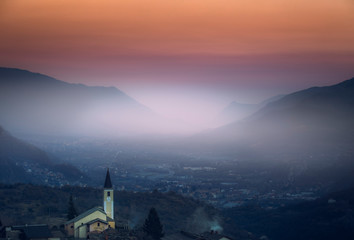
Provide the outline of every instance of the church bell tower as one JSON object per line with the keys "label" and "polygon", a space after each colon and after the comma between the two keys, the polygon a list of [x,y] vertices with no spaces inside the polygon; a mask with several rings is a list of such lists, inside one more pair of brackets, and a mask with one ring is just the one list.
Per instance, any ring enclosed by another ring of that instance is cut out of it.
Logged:
{"label": "church bell tower", "polygon": [[111,218],[112,219],[114,219],[114,197],[112,184],[110,176],[109,169],[107,169],[107,171],[104,185],[103,198],[104,211],[106,212],[107,216]]}

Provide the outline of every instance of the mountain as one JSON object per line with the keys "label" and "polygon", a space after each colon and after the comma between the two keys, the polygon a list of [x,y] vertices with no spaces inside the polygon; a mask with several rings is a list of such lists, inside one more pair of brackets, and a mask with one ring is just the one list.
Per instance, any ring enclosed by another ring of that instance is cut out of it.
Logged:
{"label": "mountain", "polygon": [[312,187],[326,191],[342,189],[348,187],[354,186],[354,179],[352,173],[354,169],[354,78],[335,85],[323,87],[315,87],[289,94],[278,100],[270,103],[249,117],[239,121],[196,135],[183,145],[186,149],[188,148],[192,151],[204,152],[207,157],[218,157],[222,156],[232,159],[245,162],[252,166],[252,171],[264,172],[272,182],[281,188]]}
{"label": "mountain", "polygon": [[4,127],[13,132],[36,134],[57,135],[80,135],[124,133],[131,132],[148,131],[152,122],[157,121],[158,117],[149,109],[136,101],[118,89],[113,87],[93,87],[80,84],[70,84],[41,74],[13,68],[0,68],[0,121]]}
{"label": "mountain", "polygon": [[320,87],[315,87],[300,91],[287,95],[276,101],[271,102],[252,115],[243,120],[229,124],[209,132],[204,135],[212,142],[216,140],[223,144],[228,144],[232,145],[238,141],[245,141],[259,149],[268,148],[274,151],[293,149],[314,149],[321,146],[321,150],[328,151],[322,148],[330,145],[331,149],[336,148],[340,145],[352,148],[352,141],[354,138],[354,128],[352,123],[354,122],[354,78],[332,86]]}
{"label": "mountain", "polygon": [[228,106],[224,108],[217,118],[216,122],[217,121],[223,125],[234,122],[235,121],[241,120],[251,115],[263,107],[272,102],[280,99],[285,95],[279,95],[272,97],[263,101],[259,103],[255,104],[240,103],[235,101],[231,102]]}
{"label": "mountain", "polygon": [[69,164],[62,163],[58,164],[54,163],[46,153],[36,147],[16,138],[11,135],[0,126],[0,182],[7,183],[13,183],[18,182],[53,185],[60,185],[72,183],[76,183],[84,175],[76,168]]}

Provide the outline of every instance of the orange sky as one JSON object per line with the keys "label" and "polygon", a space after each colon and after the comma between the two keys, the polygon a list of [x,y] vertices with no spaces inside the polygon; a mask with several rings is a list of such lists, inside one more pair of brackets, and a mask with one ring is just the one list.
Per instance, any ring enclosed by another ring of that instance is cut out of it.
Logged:
{"label": "orange sky", "polygon": [[1,11],[0,23],[2,38],[2,50],[6,47],[8,51],[18,49],[14,54],[20,55],[22,51],[30,52],[35,49],[46,55],[54,54],[79,56],[84,55],[104,55],[110,52],[118,54],[144,53],[153,54],[225,54],[229,55],[270,53],[302,51],[353,51],[354,31],[354,17],[352,13],[354,9],[354,2],[350,0],[315,0],[311,1],[299,0],[182,0],[125,0],[121,1],[59,0],[5,0],[0,3]]}
{"label": "orange sky", "polygon": [[143,100],[139,86],[154,88],[168,85],[179,86],[183,84],[196,88],[220,89],[220,94],[228,95],[228,101],[232,98],[247,100],[246,92],[237,90],[251,89],[255,92],[265,91],[262,97],[271,95],[281,91],[291,91],[318,84],[322,85],[337,82],[354,76],[354,0],[154,0],[0,0],[0,66],[24,68],[33,71],[44,73],[66,81],[91,84],[114,85]]}

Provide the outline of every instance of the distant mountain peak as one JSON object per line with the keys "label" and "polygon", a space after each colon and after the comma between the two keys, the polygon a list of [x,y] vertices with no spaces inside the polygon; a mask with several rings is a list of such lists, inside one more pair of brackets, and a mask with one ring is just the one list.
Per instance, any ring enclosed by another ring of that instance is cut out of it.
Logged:
{"label": "distant mountain peak", "polygon": [[241,103],[237,101],[235,101],[231,102],[228,106],[224,108],[217,118],[217,121],[223,124],[226,124],[241,120],[251,115],[269,103],[280,99],[285,95],[278,95],[273,97],[272,97],[265,100],[259,103],[254,104],[250,103]]}
{"label": "distant mountain peak", "polygon": [[354,118],[354,78],[333,85],[320,87],[314,87],[292,93],[281,98],[266,105],[248,117],[240,121],[236,121],[211,131],[206,138],[203,134],[203,139],[208,139],[215,144],[229,145],[235,148],[235,143],[242,143],[247,142],[247,146],[257,146],[258,150],[263,148],[268,150],[274,154],[281,152],[286,153],[306,151],[313,153],[317,151],[321,153],[325,152],[330,154],[335,153],[341,148],[345,149],[349,152],[353,151],[354,130],[353,126]]}
{"label": "distant mountain peak", "polygon": [[116,135],[145,134],[160,130],[162,124],[156,124],[156,122],[165,123],[163,119],[146,106],[140,103],[117,88],[112,86],[108,87],[100,86],[89,86],[82,84],[74,84],[55,79],[49,76],[20,69],[0,67],[0,117],[0,123],[7,129],[13,132],[36,134],[76,136],[88,135],[101,136],[108,135],[112,136]]}

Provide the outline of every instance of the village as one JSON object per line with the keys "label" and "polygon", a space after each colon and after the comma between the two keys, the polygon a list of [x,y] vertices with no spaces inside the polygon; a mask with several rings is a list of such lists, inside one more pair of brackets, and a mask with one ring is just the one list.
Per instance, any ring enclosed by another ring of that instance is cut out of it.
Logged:
{"label": "village", "polygon": [[58,227],[52,227],[48,224],[32,224],[30,223],[22,225],[4,226],[0,225],[0,240],[57,240],[80,239],[109,240],[107,239],[122,240],[135,240],[146,239],[157,240],[161,239],[165,240],[184,239],[224,240],[231,240],[231,238],[223,235],[213,230],[202,233],[195,233],[182,230],[176,233],[165,235],[162,224],[159,219],[158,214],[155,208],[151,208],[142,228],[138,229],[131,229],[129,226],[129,220],[120,218],[114,215],[114,188],[111,179],[109,169],[107,169],[103,190],[103,206],[98,206],[88,210],[80,214],[77,214],[71,195],[68,206],[68,221]]}

